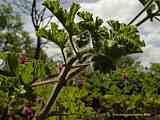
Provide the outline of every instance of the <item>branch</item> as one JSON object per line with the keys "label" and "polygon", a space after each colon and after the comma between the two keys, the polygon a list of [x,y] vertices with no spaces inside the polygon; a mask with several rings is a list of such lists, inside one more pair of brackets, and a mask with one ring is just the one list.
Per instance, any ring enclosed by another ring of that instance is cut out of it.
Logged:
{"label": "branch", "polygon": [[32,8],[31,15],[33,25],[36,29],[36,25],[34,17],[34,13],[36,5],[36,0],[33,0],[32,4]]}
{"label": "branch", "polygon": [[[36,87],[49,84],[54,84],[60,82],[57,80],[53,80],[53,78],[57,79],[55,77],[59,76],[58,75],[58,74],[55,75],[53,75],[50,77],[40,81],[41,80],[35,80],[38,81],[34,83],[33,82],[32,87]],[[84,64],[72,66],[71,68],[76,69],[74,68],[84,67],[88,67],[86,66],[90,65],[90,63],[86,64]]]}
{"label": "branch", "polygon": [[75,65],[71,67],[74,68],[78,68],[84,66],[88,67],[86,66],[90,65],[90,63],[86,63],[86,64]]}
{"label": "branch", "polygon": [[76,70],[71,73],[67,76],[67,80],[68,80],[75,76],[84,70],[87,66],[82,66],[80,67]]}
{"label": "branch", "polygon": [[[34,58],[37,60],[39,59],[41,47],[41,39],[38,35],[37,38],[37,43],[36,50]],[[38,26],[38,28],[39,28],[39,27]]]}
{"label": "branch", "polygon": [[43,18],[43,21],[47,19],[53,18],[53,15],[49,15],[51,16],[47,16]]}
{"label": "branch", "polygon": [[[44,8],[38,13],[37,11],[36,0],[33,0],[32,7],[31,15],[32,19],[32,22],[36,32],[37,31],[38,31],[39,28],[43,21],[43,18],[45,14],[46,8]],[[41,39],[38,35],[37,38],[37,44],[34,58],[37,60],[38,59],[39,59],[41,47]]]}
{"label": "branch", "polygon": [[52,75],[43,80],[35,80],[37,81],[33,83],[32,86],[33,87],[35,87],[43,85],[57,83],[58,81],[59,80],[54,80],[52,79],[56,77],[60,74],[55,74],[53,75]]}
{"label": "branch", "polygon": [[45,14],[46,8],[45,8],[39,13],[40,15],[40,20],[38,25],[40,26],[43,21],[43,18]]}
{"label": "branch", "polygon": [[49,98],[47,102],[47,103],[42,110],[39,115],[39,119],[42,120],[44,120],[48,117],[50,109],[51,109],[52,105],[54,105],[59,94],[64,85],[65,85],[66,81],[65,77],[66,77],[70,69],[71,68],[65,67],[63,71],[61,73],[59,77],[59,82],[56,87],[55,89],[53,86],[53,89]]}
{"label": "branch", "polygon": [[42,110],[39,115],[39,119],[42,120],[46,120],[44,119],[48,118],[49,112],[51,108],[55,103],[58,96],[63,87],[65,86],[67,81],[66,77],[71,69],[71,67],[76,60],[80,57],[86,53],[90,53],[91,51],[93,54],[93,49],[87,49],[89,50],[84,50],[74,56],[69,60],[68,65],[67,63],[64,69],[63,69],[58,78],[59,80],[59,82],[56,87],[57,88],[53,87],[53,88],[50,96],[47,102],[47,103]]}
{"label": "branch", "polygon": [[72,39],[72,35],[69,35],[69,39],[72,47],[76,55],[77,53],[78,55],[78,53],[75,47]]}
{"label": "branch", "polygon": [[66,66],[66,63],[67,65],[65,54],[63,50],[63,48],[61,48],[61,52]]}
{"label": "branch", "polygon": [[155,17],[159,12],[159,10],[157,11],[150,16],[147,16],[135,25],[138,27],[139,26],[152,17]]}
{"label": "branch", "polygon": [[[46,28],[47,27],[51,20],[52,20],[53,16],[50,16],[48,17],[49,19],[45,26],[43,27]],[[45,20],[44,18],[43,20]]]}
{"label": "branch", "polygon": [[151,5],[154,0],[149,0],[151,1],[148,1],[145,7],[143,7],[145,8],[141,10],[135,17],[136,18],[134,18],[130,21],[128,25],[132,24],[135,20],[147,10]]}
{"label": "branch", "polygon": [[58,83],[60,81],[56,80],[45,80],[47,81],[42,81],[36,82],[32,84],[32,87],[35,87],[44,85],[49,84]]}
{"label": "branch", "polygon": [[94,54],[95,50],[94,52],[94,49],[90,48],[92,49],[86,49],[82,50],[79,52],[78,53],[78,54],[70,58],[68,62],[68,65],[71,67],[73,64],[78,58],[83,56],[84,54],[89,53]]}
{"label": "branch", "polygon": [[154,18],[159,22],[160,22],[160,18],[156,17]]}

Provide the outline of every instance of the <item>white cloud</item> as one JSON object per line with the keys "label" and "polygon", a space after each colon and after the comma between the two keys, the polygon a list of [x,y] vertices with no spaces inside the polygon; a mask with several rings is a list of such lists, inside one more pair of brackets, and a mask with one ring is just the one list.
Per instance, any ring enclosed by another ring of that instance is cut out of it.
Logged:
{"label": "white cloud", "polygon": [[159,53],[160,49],[159,47],[147,47],[144,52],[144,53],[141,54],[139,60],[142,61],[143,61],[143,65],[149,65],[151,63],[160,63],[159,58],[160,60],[160,51]]}
{"label": "white cloud", "polygon": [[88,10],[92,11],[93,13],[103,18],[108,19],[112,19],[110,18],[114,19],[119,20],[123,22],[128,22],[128,20],[132,18],[141,8],[141,6],[138,2],[137,0],[129,0],[131,1],[125,0],[101,0],[99,1],[94,4],[81,4],[82,7],[87,9]]}
{"label": "white cloud", "polygon": [[148,46],[156,47],[160,47],[160,32],[154,32],[151,34],[149,34],[142,37],[144,38],[148,48]]}
{"label": "white cloud", "polygon": [[63,59],[63,57],[62,57],[60,49],[55,45],[51,42],[46,45],[44,46],[46,47],[43,47],[44,52],[45,51],[49,58],[51,58],[55,61],[62,61]]}

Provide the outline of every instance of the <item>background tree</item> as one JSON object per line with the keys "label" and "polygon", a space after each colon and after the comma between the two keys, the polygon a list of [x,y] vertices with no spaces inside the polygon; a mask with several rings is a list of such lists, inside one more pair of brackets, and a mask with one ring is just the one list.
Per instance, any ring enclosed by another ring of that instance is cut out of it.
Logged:
{"label": "background tree", "polygon": [[30,51],[32,47],[31,43],[32,41],[28,33],[23,30],[23,24],[21,20],[20,16],[13,12],[13,10],[11,4],[1,4],[0,11],[0,41],[1,51],[8,52],[20,53],[24,52],[28,52]]}

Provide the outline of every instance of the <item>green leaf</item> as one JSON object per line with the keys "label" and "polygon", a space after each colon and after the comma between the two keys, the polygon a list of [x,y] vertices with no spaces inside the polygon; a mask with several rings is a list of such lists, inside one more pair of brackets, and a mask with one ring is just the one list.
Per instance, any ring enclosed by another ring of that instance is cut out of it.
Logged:
{"label": "green leaf", "polygon": [[34,71],[32,64],[28,64],[24,66],[26,67],[23,68],[23,70],[21,74],[22,81],[26,84],[31,83],[33,79],[33,69]]}
{"label": "green leaf", "polygon": [[78,13],[79,18],[80,17],[85,21],[93,21],[93,14],[89,12],[85,11],[81,11],[79,12]]}
{"label": "green leaf", "polygon": [[37,33],[37,35],[46,39],[51,40],[51,35],[49,31],[48,31],[44,28],[40,28]]}
{"label": "green leaf", "polygon": [[44,38],[48,40],[53,42],[62,49],[64,48],[67,41],[66,36],[66,34],[64,30],[58,29],[58,27],[56,23],[52,22],[51,25],[50,30],[46,30],[45,28],[41,28],[38,30],[38,34],[39,36]]}
{"label": "green leaf", "polygon": [[64,27],[65,27],[66,22],[67,18],[68,15],[66,9],[65,11],[61,5],[60,6],[59,0],[45,0],[43,3],[43,5],[51,11],[53,15],[55,15],[60,22],[61,22]]}
{"label": "green leaf", "polygon": [[80,5],[75,3],[74,1],[70,9],[69,16],[71,22],[74,22],[75,16],[80,8]]}
{"label": "green leaf", "polygon": [[11,72],[16,73],[17,68],[19,63],[18,58],[20,57],[16,54],[9,54],[7,59],[7,63]]}

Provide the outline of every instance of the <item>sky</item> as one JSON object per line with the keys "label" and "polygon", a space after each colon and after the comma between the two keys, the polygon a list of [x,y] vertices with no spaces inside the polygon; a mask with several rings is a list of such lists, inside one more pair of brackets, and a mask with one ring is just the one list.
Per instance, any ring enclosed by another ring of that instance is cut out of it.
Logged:
{"label": "sky", "polygon": [[[127,23],[143,8],[141,4],[137,1],[139,0],[77,0],[80,4],[82,9],[87,10],[91,12],[96,16],[99,16],[105,20],[103,21],[111,20],[109,19],[118,20],[122,22]],[[144,49],[144,53],[140,54],[137,55],[141,56],[139,58],[139,60],[143,62],[144,65],[148,65],[150,63],[159,63],[160,61],[160,23],[147,21],[147,22],[138,28],[140,32],[142,39],[144,39],[146,44],[146,46]],[[51,46],[53,45],[49,45],[47,49],[45,49],[49,55],[50,56],[58,55],[59,50],[54,47],[54,49],[51,49]],[[64,7],[66,7],[66,8],[70,6],[72,2],[72,0],[61,0],[61,3],[62,1]],[[29,29],[30,30],[31,29],[29,25],[30,24],[26,24],[28,30]]]}

